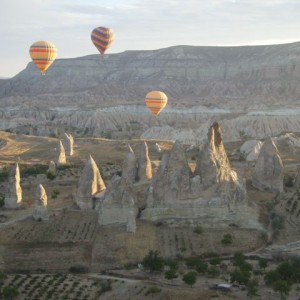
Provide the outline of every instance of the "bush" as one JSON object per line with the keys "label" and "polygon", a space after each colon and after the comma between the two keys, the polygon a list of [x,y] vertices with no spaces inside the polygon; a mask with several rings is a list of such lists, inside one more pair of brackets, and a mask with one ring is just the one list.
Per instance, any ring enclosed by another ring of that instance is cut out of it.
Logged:
{"label": "bush", "polygon": [[0,195],[0,208],[4,207],[5,203],[5,196],[4,195]]}
{"label": "bush", "polygon": [[150,250],[147,256],[143,259],[142,264],[146,270],[147,269],[151,271],[149,272],[158,271],[162,271],[164,266],[164,262],[163,258],[159,256],[159,252],[157,251]]}
{"label": "bush", "polygon": [[89,271],[88,267],[84,265],[78,264],[71,266],[69,269],[70,272],[76,274],[84,273],[88,273]]}
{"label": "bush", "polygon": [[191,271],[189,272],[185,274],[184,274],[182,279],[184,282],[192,287],[196,282],[197,278],[197,273],[195,271]]}
{"label": "bush", "polygon": [[203,232],[203,228],[200,226],[198,226],[194,228],[193,232],[198,234],[202,234]]}
{"label": "bush", "polygon": [[102,293],[112,290],[111,282],[107,280],[108,281],[101,281],[100,285],[101,287],[101,293]]}
{"label": "bush", "polygon": [[6,166],[1,170],[0,175],[0,182],[3,182],[8,180],[9,176],[9,171],[7,167]]}
{"label": "bush", "polygon": [[56,175],[50,172],[47,172],[46,175],[49,180],[54,180],[56,177]]}
{"label": "bush", "polygon": [[230,280],[232,283],[236,282],[242,285],[247,285],[250,279],[251,275],[251,273],[247,271],[242,271],[236,270],[230,274]]}
{"label": "bush", "polygon": [[233,238],[231,234],[226,234],[223,236],[223,240],[222,238],[221,242],[223,245],[227,245],[232,244],[233,240]]}
{"label": "bush", "polygon": [[35,176],[39,174],[46,174],[48,167],[49,166],[43,165],[34,165],[30,166],[22,166],[20,169],[21,177]]}
{"label": "bush", "polygon": [[179,276],[175,273],[177,272],[176,270],[171,268],[171,269],[165,272],[165,278],[168,279],[173,279],[178,277]]}
{"label": "bush", "polygon": [[273,230],[277,231],[283,229],[284,225],[284,220],[283,216],[280,215],[274,212],[271,215],[271,223]]}
{"label": "bush", "polygon": [[159,288],[155,286],[151,287],[150,286],[146,292],[145,291],[145,296],[148,296],[150,293],[153,297],[153,295],[161,292],[161,288]]}
{"label": "bush", "polygon": [[56,189],[54,189],[52,193],[52,194],[51,198],[54,199],[58,198],[56,197],[61,193]]}

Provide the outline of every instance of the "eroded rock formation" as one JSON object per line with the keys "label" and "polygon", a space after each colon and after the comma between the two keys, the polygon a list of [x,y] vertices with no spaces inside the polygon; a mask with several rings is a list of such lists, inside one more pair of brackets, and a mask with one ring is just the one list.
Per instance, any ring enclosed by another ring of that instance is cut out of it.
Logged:
{"label": "eroded rock formation", "polygon": [[13,168],[12,168],[9,176],[8,191],[5,197],[5,207],[8,208],[13,209],[17,208],[21,205],[22,201],[22,189],[20,185],[20,175],[19,166],[17,162]]}
{"label": "eroded rock formation", "polygon": [[210,128],[208,132],[208,139],[203,148],[197,160],[196,169],[195,173],[200,175],[202,184],[204,188],[206,188],[216,183],[233,181],[235,176],[236,176],[231,169],[230,165],[223,143],[221,135],[221,129],[218,123],[215,122]]}
{"label": "eroded rock formation", "polygon": [[90,156],[86,163],[83,171],[80,177],[77,192],[75,196],[75,200],[78,206],[82,209],[94,209],[96,205],[95,200],[96,202],[95,195],[101,193],[105,191],[106,187],[99,170],[94,160],[90,154]]}
{"label": "eroded rock formation", "polygon": [[248,140],[250,141],[246,141],[241,147],[240,150],[241,154],[245,156],[246,161],[253,161],[257,160],[262,146],[263,144],[261,141],[257,140]]}
{"label": "eroded rock formation", "polygon": [[138,180],[143,181],[148,180],[152,178],[152,169],[151,162],[148,155],[148,147],[146,143],[147,142],[143,142],[140,147],[139,151],[137,155],[138,176]]}
{"label": "eroded rock formation", "polygon": [[281,158],[278,150],[276,146],[271,137],[268,137],[265,141],[262,147],[252,175],[252,182],[253,186],[259,190],[263,191],[278,192],[283,192],[283,166]]}
{"label": "eroded rock formation", "polygon": [[74,153],[73,149],[74,145],[74,139],[72,135],[67,133],[65,133],[64,136],[64,145],[67,157],[68,156],[72,156]]}
{"label": "eroded rock formation", "polygon": [[128,145],[128,149],[127,153],[123,162],[122,171],[122,176],[123,180],[125,180],[131,183],[135,182],[137,178],[138,171],[137,164],[137,160],[135,154],[132,149],[130,145]]}
{"label": "eroded rock formation", "polygon": [[111,180],[109,185],[105,193],[104,198],[100,205],[99,218],[99,225],[116,224],[128,224],[129,220],[132,224],[131,218],[136,216],[137,212],[135,205],[135,193],[132,184],[124,179],[125,178],[115,175]]}
{"label": "eroded rock formation", "polygon": [[192,174],[188,164],[184,149],[177,140],[170,153],[165,153],[162,158],[158,171],[151,184],[147,198],[146,209],[142,211],[141,218],[148,220],[163,220],[167,222],[174,220],[178,223],[188,219],[190,223],[201,224],[208,226],[227,226],[231,223],[235,223],[242,227],[259,227],[255,211],[248,205],[247,196],[244,181],[238,178],[237,173],[232,170],[222,141],[221,130],[218,123],[214,123],[210,128],[208,134],[208,140],[200,152],[194,174]]}
{"label": "eroded rock formation", "polygon": [[39,184],[36,191],[35,206],[35,208],[33,214],[33,218],[37,221],[44,221],[49,219],[48,211],[47,206],[47,196],[46,192],[44,188],[41,184]]}
{"label": "eroded rock formation", "polygon": [[59,143],[58,154],[56,162],[57,166],[60,166],[66,164],[66,159],[65,150],[61,140],[60,141]]}
{"label": "eroded rock formation", "polygon": [[48,171],[47,169],[47,173],[52,174],[50,175],[55,175],[57,171],[56,169],[56,165],[54,161],[50,161]]}

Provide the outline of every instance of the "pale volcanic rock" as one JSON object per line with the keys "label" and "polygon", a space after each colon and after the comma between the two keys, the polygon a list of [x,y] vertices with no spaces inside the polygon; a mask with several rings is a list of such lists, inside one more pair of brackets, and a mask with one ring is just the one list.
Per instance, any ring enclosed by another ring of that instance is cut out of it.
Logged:
{"label": "pale volcanic rock", "polygon": [[265,141],[262,147],[252,175],[252,185],[256,188],[262,191],[279,192],[283,192],[283,166],[281,158],[278,150],[272,138],[270,137],[265,140]]}
{"label": "pale volcanic rock", "polygon": [[22,201],[22,189],[20,185],[20,175],[19,166],[17,162],[13,168],[12,168],[9,176],[8,191],[8,192],[5,197],[5,208],[9,208],[13,209],[17,208],[21,205]]}
{"label": "pale volcanic rock", "polygon": [[98,221],[100,225],[117,224],[127,224],[132,217],[137,215],[137,210],[135,206],[135,200],[136,196],[132,184],[117,175],[114,175],[110,182],[108,188],[106,189],[103,201],[100,203],[99,216]]}
{"label": "pale volcanic rock", "polygon": [[238,178],[237,173],[231,169],[222,140],[220,126],[216,122],[209,128],[208,141],[201,151],[198,159],[197,168],[194,175],[190,171],[184,149],[177,140],[170,153],[164,153],[158,170],[149,189],[147,197],[146,208],[141,214],[141,219],[155,221],[161,220],[167,222],[179,224],[183,224],[187,221],[192,224],[199,224],[211,227],[228,227],[228,225],[233,223],[240,227],[251,228],[261,228],[255,210],[248,205],[247,195],[244,181]]}
{"label": "pale volcanic rock", "polygon": [[274,137],[273,140],[279,152],[286,155],[292,155],[298,152],[300,152],[300,138],[295,135],[296,134],[291,133],[287,133],[283,135],[281,135],[278,137]]}
{"label": "pale volcanic rock", "polygon": [[65,150],[61,140],[60,141],[59,143],[58,154],[56,162],[57,166],[65,165],[66,163],[66,159]]}
{"label": "pale volcanic rock", "polygon": [[130,146],[129,144],[127,153],[123,162],[122,171],[122,176],[123,180],[125,180],[131,183],[133,183],[136,181],[138,172],[137,164],[137,159],[135,154]]}
{"label": "pale volcanic rock", "polygon": [[202,184],[205,189],[213,184],[225,181],[232,181],[232,173],[230,165],[224,146],[222,139],[220,126],[216,121],[210,128],[208,132],[208,139],[200,152],[197,160],[195,174],[200,175]]}
{"label": "pale volcanic rock", "polygon": [[67,133],[65,133],[64,136],[64,145],[67,157],[68,156],[72,156],[74,153],[73,146],[74,148],[74,139],[72,135]]}
{"label": "pale volcanic rock", "polygon": [[260,141],[258,140],[249,140],[245,142],[244,143],[240,148],[240,152],[246,154],[244,155],[248,155],[256,146]]}
{"label": "pale volcanic rock", "polygon": [[156,175],[153,179],[149,190],[148,201],[148,207],[154,207],[159,206],[166,207],[171,203],[175,201],[180,199],[190,192],[190,175],[191,173],[184,150],[180,142],[176,141],[172,148],[170,153],[164,153],[162,157],[161,162],[157,171]]}
{"label": "pale volcanic rock", "polygon": [[130,213],[129,217],[128,218],[127,226],[126,227],[126,231],[130,233],[135,233],[136,231],[136,220],[135,215],[133,209]]}
{"label": "pale volcanic rock", "polygon": [[94,197],[95,195],[105,191],[106,187],[99,170],[94,160],[90,154],[90,156],[86,163],[82,173],[79,180],[78,188],[77,192],[75,196],[75,201],[80,208],[84,210],[89,209],[95,209],[95,202],[94,204],[95,199]]}
{"label": "pale volcanic rock", "polygon": [[138,179],[141,181],[145,181],[151,179],[152,177],[152,167],[151,162],[148,155],[148,147],[146,143],[147,142],[143,142],[140,147],[139,151],[137,154],[138,175]]}
{"label": "pale volcanic rock", "polygon": [[262,146],[264,144],[260,141],[256,140],[250,140],[246,142],[245,142],[240,149],[240,152],[246,156],[246,161],[253,161],[257,160]]}
{"label": "pale volcanic rock", "polygon": [[50,161],[48,171],[47,169],[47,173],[49,173],[53,175],[55,175],[57,171],[55,162],[54,161]]}
{"label": "pale volcanic rock", "polygon": [[35,206],[35,208],[33,214],[33,218],[37,221],[41,221],[48,220],[49,218],[47,206],[47,196],[46,192],[44,188],[41,184],[39,184],[36,191]]}

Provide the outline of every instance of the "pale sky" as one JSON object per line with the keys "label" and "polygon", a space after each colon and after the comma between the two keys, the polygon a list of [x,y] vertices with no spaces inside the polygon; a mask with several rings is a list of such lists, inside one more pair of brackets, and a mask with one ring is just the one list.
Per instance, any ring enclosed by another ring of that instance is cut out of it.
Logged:
{"label": "pale sky", "polygon": [[197,46],[208,45],[253,45],[286,43],[300,41],[300,0],[0,0],[0,76],[11,77],[22,71],[31,60],[29,54],[29,46],[37,40],[47,40],[55,44],[58,49],[58,58],[69,58],[99,53],[90,40],[90,34],[93,29],[100,26],[109,27],[116,33],[116,40],[107,53],[116,53],[128,50],[142,50],[163,48],[176,45],[193,45]]}

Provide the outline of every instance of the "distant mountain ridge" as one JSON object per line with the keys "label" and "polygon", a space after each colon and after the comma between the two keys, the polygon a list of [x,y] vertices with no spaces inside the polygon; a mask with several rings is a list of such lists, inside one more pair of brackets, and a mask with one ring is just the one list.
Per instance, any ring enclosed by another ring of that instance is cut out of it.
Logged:
{"label": "distant mountain ridge", "polygon": [[[121,139],[135,137],[166,139],[178,139],[184,143],[199,144],[205,139],[208,128],[215,121],[219,121],[223,129],[224,141],[234,141],[247,138],[261,139],[269,135],[273,136],[285,132],[300,132],[300,42],[282,45],[233,47],[210,47],[178,46],[162,49],[146,51],[130,51],[102,56],[96,55],[67,59],[57,59],[44,77],[40,74],[38,69],[31,63],[15,77],[0,81],[0,129],[27,134],[60,136],[61,132],[70,132],[76,136],[88,135],[117,138]],[[169,97],[168,105],[158,118],[154,118],[144,103],[144,97],[150,90],[163,90]]]}
{"label": "distant mountain ridge", "polygon": [[6,80],[0,80],[0,106],[22,106],[49,107],[58,106],[62,107],[77,106],[113,106],[117,104],[143,103],[144,95],[151,90],[162,90],[168,94],[170,106],[214,105],[223,108],[247,108],[258,105],[264,105],[268,107],[274,105],[288,104],[293,105],[299,103],[300,97],[300,42],[288,44],[263,46],[223,47],[177,46],[157,50],[137,51],[127,51],[116,54],[109,54],[104,56],[96,55],[66,59],[57,59],[44,76],[40,75],[38,69],[30,62],[24,70],[14,77]]}

